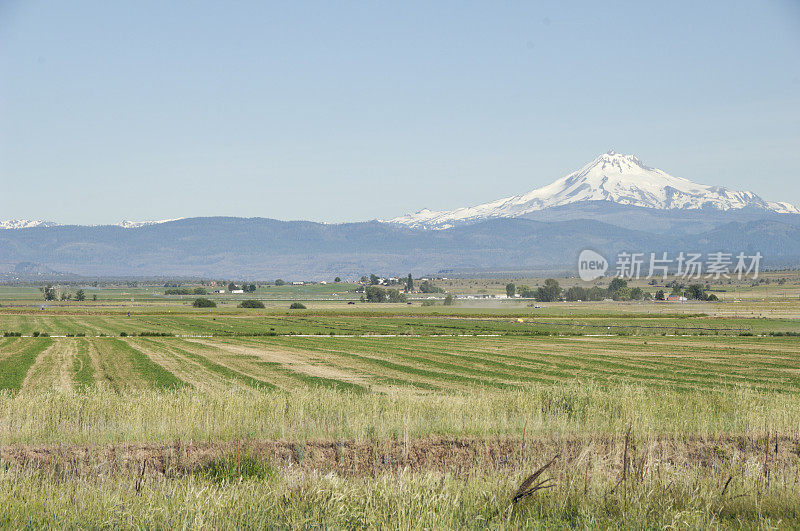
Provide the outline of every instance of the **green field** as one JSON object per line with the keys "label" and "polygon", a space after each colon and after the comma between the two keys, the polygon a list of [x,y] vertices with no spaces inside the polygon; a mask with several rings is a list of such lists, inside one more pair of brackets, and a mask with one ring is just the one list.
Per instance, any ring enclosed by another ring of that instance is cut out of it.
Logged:
{"label": "green field", "polygon": [[72,390],[87,386],[108,387],[117,391],[132,388],[166,389],[187,386],[205,390],[227,387],[262,387],[289,390],[303,386],[386,392],[394,390],[457,392],[473,389],[521,390],[532,384],[553,385],[580,381],[608,387],[620,383],[686,391],[726,389],[744,386],[757,391],[794,392],[800,391],[800,338],[786,337],[665,336],[429,336],[390,337],[378,335],[354,337],[320,336],[242,337],[91,337],[0,338],[1,388],[9,391]]}
{"label": "green field", "polygon": [[[98,300],[41,305],[36,287],[6,286],[0,290],[0,417],[0,524],[4,527],[337,527],[443,528],[566,527],[795,527],[800,525],[800,324],[800,303],[787,299],[764,301],[746,295],[741,303],[550,303],[536,309],[524,302],[460,302],[453,307],[330,301],[336,284],[280,287],[284,297],[304,299],[309,309],[293,311],[277,295],[265,310],[242,309],[220,296],[218,308],[194,310],[186,300],[158,298],[159,286],[100,287]],[[513,494],[526,476],[556,458],[542,474],[548,487],[513,503]],[[475,290],[503,283],[476,279]]]}

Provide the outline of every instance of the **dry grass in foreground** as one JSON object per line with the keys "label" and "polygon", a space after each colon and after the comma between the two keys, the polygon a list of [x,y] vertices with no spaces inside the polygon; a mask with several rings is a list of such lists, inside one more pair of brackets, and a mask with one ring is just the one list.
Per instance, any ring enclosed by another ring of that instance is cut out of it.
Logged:
{"label": "dry grass in foreground", "polygon": [[707,391],[659,390],[628,385],[602,386],[588,382],[505,391],[478,389],[471,393],[430,393],[407,391],[368,394],[319,388],[284,391],[248,389],[115,392],[101,389],[0,395],[0,527],[246,528],[373,527],[389,528],[622,527],[650,528],[795,527],[800,525],[800,406],[795,394],[758,391],[743,387]]}
{"label": "dry grass in foreground", "polygon": [[612,437],[525,439],[442,439],[287,443],[272,441],[218,444],[126,445],[101,447],[4,447],[0,474],[0,524],[7,527],[263,528],[354,527],[410,528],[541,527],[792,527],[800,525],[800,451],[797,438],[784,436],[695,438],[673,437],[642,438],[627,433]]}

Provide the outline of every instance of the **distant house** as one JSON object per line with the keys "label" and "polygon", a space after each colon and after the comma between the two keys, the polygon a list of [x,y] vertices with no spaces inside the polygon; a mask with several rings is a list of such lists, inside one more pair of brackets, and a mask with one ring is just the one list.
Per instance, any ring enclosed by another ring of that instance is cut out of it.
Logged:
{"label": "distant house", "polygon": [[293,284],[291,285],[304,285],[304,282],[300,281],[295,281],[291,283]]}
{"label": "distant house", "polygon": [[669,295],[666,300],[669,301],[686,301],[687,299],[686,297],[678,295]]}
{"label": "distant house", "polygon": [[232,294],[243,294],[244,292],[244,290],[242,289],[236,289],[231,291]]}
{"label": "distant house", "polygon": [[220,289],[218,290],[214,290],[214,293],[217,294],[224,294],[225,292],[225,290],[224,289]]}

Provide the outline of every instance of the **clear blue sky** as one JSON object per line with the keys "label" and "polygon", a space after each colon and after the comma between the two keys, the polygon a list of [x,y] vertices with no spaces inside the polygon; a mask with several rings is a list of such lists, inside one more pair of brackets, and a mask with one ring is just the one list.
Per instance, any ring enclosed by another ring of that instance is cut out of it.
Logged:
{"label": "clear blue sky", "polygon": [[752,190],[767,199],[800,203],[800,7],[797,0],[682,2],[148,2],[0,0],[0,219],[29,218],[81,224],[210,215],[256,216],[336,222],[391,217],[426,207],[437,209],[465,206],[523,192],[551,182],[609,149],[638,155],[645,163],[699,182]]}

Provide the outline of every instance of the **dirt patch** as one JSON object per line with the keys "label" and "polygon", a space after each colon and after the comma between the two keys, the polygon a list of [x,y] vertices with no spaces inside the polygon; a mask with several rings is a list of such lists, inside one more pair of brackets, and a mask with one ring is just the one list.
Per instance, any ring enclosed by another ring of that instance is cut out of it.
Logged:
{"label": "dirt patch", "polygon": [[[625,447],[625,437],[592,437],[523,439],[509,438],[428,438],[411,440],[345,441],[310,441],[304,442],[270,441],[152,444],[145,443],[98,446],[8,446],[0,448],[0,466],[12,466],[79,475],[137,473],[143,469],[147,475],[171,476],[187,474],[201,469],[217,458],[245,455],[268,461],[279,468],[338,473],[347,476],[373,476],[380,473],[406,471],[414,472],[429,471],[445,472],[461,476],[492,470],[515,470],[558,455],[558,463],[554,470],[566,471],[591,464],[595,470],[606,471],[610,477],[618,473]],[[641,474],[654,468],[689,468],[724,471],[736,466],[757,466],[759,470],[797,469],[800,465],[800,437],[796,436],[760,436],[730,436],[709,438],[664,436],[645,440],[629,439],[627,455],[632,471],[639,470]]]}
{"label": "dirt patch", "polygon": [[59,352],[58,369],[59,367],[58,382],[58,386],[63,390],[73,389],[73,381],[72,377],[73,367],[73,362],[74,358],[77,353],[77,346],[75,341],[68,341],[68,345],[65,350],[63,347]]}
{"label": "dirt patch", "polygon": [[278,363],[285,366],[292,371],[314,377],[328,378],[370,387],[374,390],[380,390],[378,386],[373,385],[369,379],[361,375],[351,372],[342,371],[324,364],[312,357],[298,357],[298,353],[285,350],[275,350],[224,343],[198,339],[189,339],[188,342],[195,343],[215,348],[228,353],[250,356],[256,356],[264,361]]}

